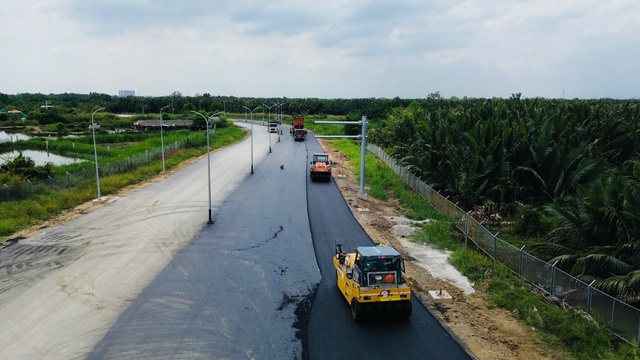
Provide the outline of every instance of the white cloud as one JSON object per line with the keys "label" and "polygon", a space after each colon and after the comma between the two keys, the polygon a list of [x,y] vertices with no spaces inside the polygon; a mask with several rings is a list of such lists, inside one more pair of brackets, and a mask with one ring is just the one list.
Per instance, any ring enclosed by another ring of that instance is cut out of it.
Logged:
{"label": "white cloud", "polygon": [[22,1],[0,0],[5,15],[3,27],[5,33],[0,66],[4,71],[0,93],[34,92],[53,93],[69,92],[117,94],[119,89],[134,89],[142,95],[161,96],[177,90],[186,95],[209,93],[213,95],[312,97],[423,97],[438,90],[445,96],[504,97],[516,92],[529,96],[558,97],[565,88],[576,97],[611,97],[638,98],[639,64],[636,60],[640,42],[640,4],[633,0],[580,0],[557,2],[548,0],[500,1],[493,0],[419,1],[332,0],[312,3],[294,0],[229,2],[193,0],[174,1],[158,0],[74,0]]}

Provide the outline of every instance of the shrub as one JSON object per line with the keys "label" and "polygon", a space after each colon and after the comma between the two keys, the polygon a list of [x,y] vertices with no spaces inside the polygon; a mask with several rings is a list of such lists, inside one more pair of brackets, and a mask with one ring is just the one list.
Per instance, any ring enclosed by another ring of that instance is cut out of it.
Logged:
{"label": "shrub", "polygon": [[530,205],[523,205],[518,208],[515,219],[516,219],[516,223],[514,229],[517,234],[523,236],[538,236],[547,234],[551,229],[551,222],[545,215],[541,209]]}

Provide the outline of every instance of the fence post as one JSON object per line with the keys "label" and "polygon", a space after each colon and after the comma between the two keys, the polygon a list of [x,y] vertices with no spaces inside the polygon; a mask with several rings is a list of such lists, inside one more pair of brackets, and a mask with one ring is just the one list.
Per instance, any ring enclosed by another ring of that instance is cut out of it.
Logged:
{"label": "fence post", "polygon": [[6,183],[4,184],[3,184],[5,188],[6,196],[6,200],[8,201],[10,200],[10,196],[9,187]]}
{"label": "fence post", "polygon": [[465,220],[464,231],[465,237],[469,238],[468,237],[468,228],[469,218],[471,210],[469,210],[465,215]]}
{"label": "fence post", "polygon": [[497,236],[499,232],[496,232],[495,236],[494,234],[494,241],[493,256],[495,261],[497,261]]}
{"label": "fence post", "polygon": [[558,261],[556,261],[552,264],[551,268],[550,279],[550,294],[551,296],[555,296],[555,267]]}
{"label": "fence post", "polygon": [[32,192],[32,185],[31,181],[27,179],[27,181],[29,185],[29,192]]}
{"label": "fence post", "polygon": [[519,275],[523,276],[524,269],[524,265],[523,256],[524,251],[523,251],[526,245],[523,245],[520,249],[519,269]]}
{"label": "fence post", "polygon": [[68,181],[68,187],[70,188],[72,185],[71,181],[71,177],[69,173],[70,172],[66,172]]}
{"label": "fence post", "polygon": [[[481,228],[483,227],[482,224],[484,223],[485,219],[484,219],[478,223],[478,231],[477,235],[478,237],[475,241],[478,246],[484,249],[484,250],[488,255],[488,250],[484,248],[489,245],[488,242],[486,244],[482,245],[480,245],[480,240],[481,242],[482,238],[481,232],[482,234]],[[490,235],[490,233],[488,230],[487,231]]]}
{"label": "fence post", "polygon": [[465,250],[467,249],[468,243],[468,238],[469,240],[468,233],[468,229],[469,215],[471,211],[471,210],[465,214],[464,225],[465,243]]}
{"label": "fence post", "polygon": [[592,303],[592,297],[593,289],[592,285],[597,281],[595,280],[593,280],[588,286],[587,306],[587,314],[590,314]]}
{"label": "fence post", "polygon": [[[459,219],[458,219],[454,216],[457,216],[458,215],[456,211],[454,210],[458,208],[458,203],[460,202],[456,202],[453,206],[454,213],[452,214],[451,218],[454,222],[458,223]],[[427,198],[427,199],[433,208],[433,205],[430,200],[430,199]]]}

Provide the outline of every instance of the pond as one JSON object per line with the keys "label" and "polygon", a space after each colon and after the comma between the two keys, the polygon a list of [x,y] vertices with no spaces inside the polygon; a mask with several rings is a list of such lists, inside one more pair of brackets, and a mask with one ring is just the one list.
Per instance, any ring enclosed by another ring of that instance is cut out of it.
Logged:
{"label": "pond", "polygon": [[0,153],[0,165],[16,157],[21,153],[26,157],[30,158],[34,161],[36,166],[40,166],[44,165],[49,162],[56,166],[84,162],[87,160],[66,157],[50,153],[45,151],[33,150],[26,150],[16,151],[18,150],[10,152]]}
{"label": "pond", "polygon": [[0,143],[9,142],[15,142],[20,141],[27,140],[38,137],[53,140],[63,138],[69,138],[71,139],[80,137],[78,135],[74,135],[54,136],[50,135],[38,136],[29,135],[22,133],[16,133],[12,132],[0,131]]}
{"label": "pond", "polygon": [[0,131],[0,143],[9,142],[15,142],[19,140],[27,140],[32,138],[31,136],[20,133],[8,133],[4,131]]}

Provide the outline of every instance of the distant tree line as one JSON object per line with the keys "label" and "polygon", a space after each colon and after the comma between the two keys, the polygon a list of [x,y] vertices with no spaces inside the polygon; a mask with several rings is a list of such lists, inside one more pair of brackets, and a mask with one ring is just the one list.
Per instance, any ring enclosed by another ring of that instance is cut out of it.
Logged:
{"label": "distant tree line", "polygon": [[[381,118],[391,108],[408,106],[414,100],[397,98],[392,99],[376,98],[346,99],[292,98],[264,98],[221,96],[212,96],[206,93],[200,96],[186,97],[181,96],[147,97],[134,96],[122,97],[96,93],[84,94],[48,94],[30,93],[11,95],[0,93],[0,107],[6,111],[16,109],[20,110],[27,115],[27,119],[43,124],[54,124],[60,122],[75,122],[74,118],[84,116],[101,107],[105,107],[105,113],[120,114],[159,114],[161,107],[170,106],[164,110],[167,114],[187,114],[191,111],[245,113],[244,105],[250,108],[264,105],[272,106],[271,112],[275,113],[274,103],[283,104],[283,112],[294,116],[317,115],[347,115],[352,113],[365,114],[370,118]],[[6,114],[0,114],[0,121],[7,121]],[[269,113],[269,108],[265,106],[259,112]],[[51,105],[51,107],[45,107],[45,102]]]}

